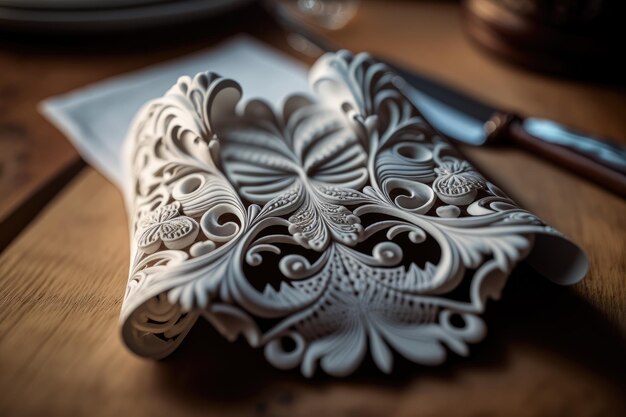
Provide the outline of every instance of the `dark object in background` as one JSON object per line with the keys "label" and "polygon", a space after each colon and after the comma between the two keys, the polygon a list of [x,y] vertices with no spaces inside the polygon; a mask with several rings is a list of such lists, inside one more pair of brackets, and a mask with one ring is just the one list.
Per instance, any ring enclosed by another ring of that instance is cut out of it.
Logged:
{"label": "dark object in background", "polygon": [[600,75],[603,80],[623,76],[625,67],[620,56],[624,52],[620,43],[626,36],[624,29],[624,2],[617,0],[464,0],[464,17],[466,30],[473,39],[489,50],[506,59],[536,70],[574,76],[588,76],[596,78]]}

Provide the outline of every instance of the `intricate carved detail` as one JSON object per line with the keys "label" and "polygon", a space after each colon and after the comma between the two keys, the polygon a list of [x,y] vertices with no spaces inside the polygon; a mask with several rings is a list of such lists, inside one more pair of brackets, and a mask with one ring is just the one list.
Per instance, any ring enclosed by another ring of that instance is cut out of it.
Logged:
{"label": "intricate carved detail", "polygon": [[191,218],[184,216],[179,216],[178,212],[179,202],[174,203],[162,206],[151,212],[140,220],[139,233],[137,240],[138,249],[147,254],[150,254],[158,250],[162,242],[168,249],[183,249],[189,246],[194,241],[198,234],[198,223]]}
{"label": "intricate carved detail", "polygon": [[[395,85],[395,75],[365,54],[354,56],[344,51],[322,57],[311,71],[311,82],[320,101],[293,95],[278,113],[261,101],[250,101],[241,112],[234,111],[241,94],[237,83],[209,73],[183,78],[162,98],[149,103],[139,115],[129,136],[129,162],[135,187],[131,190],[134,237],[131,277],[123,309],[124,335],[129,345],[139,353],[159,358],[171,352],[200,314],[209,320],[230,340],[242,334],[253,347],[264,347],[266,358],[279,369],[299,366],[305,375],[312,375],[319,364],[329,374],[345,375],[356,369],[369,349],[376,364],[385,372],[392,370],[393,350],[417,363],[436,364],[446,359],[446,347],[464,356],[468,351],[467,344],[481,339],[485,332],[480,315],[487,297],[497,297],[511,268],[531,251],[536,233],[556,234],[533,215],[522,210],[457,155],[450,145],[437,135]],[[467,279],[467,294],[445,297]]]}
{"label": "intricate carved detail", "polygon": [[470,164],[465,161],[459,161],[454,159],[443,162],[435,171],[438,175],[433,184],[433,188],[441,200],[449,204],[466,205],[474,201],[478,190],[484,187],[486,182],[481,175],[474,171]]}

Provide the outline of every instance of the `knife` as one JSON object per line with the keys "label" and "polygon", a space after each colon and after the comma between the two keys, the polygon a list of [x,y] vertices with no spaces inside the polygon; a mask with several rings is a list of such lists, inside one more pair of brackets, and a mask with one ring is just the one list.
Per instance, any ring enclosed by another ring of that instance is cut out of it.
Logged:
{"label": "knife", "polygon": [[[375,58],[384,63],[399,76],[396,81],[398,85],[409,99],[414,102],[424,116],[434,128],[450,139],[466,144],[477,146],[497,144],[513,144],[545,158],[621,196],[626,198],[626,147],[612,141],[583,133],[551,120],[531,117],[525,118],[515,113],[498,109],[415,72],[406,69],[389,61]],[[300,36],[324,52],[329,52],[337,50],[330,43],[315,34],[307,27],[307,23],[299,21],[286,7],[277,1],[263,1],[266,8],[274,18],[283,28]]]}

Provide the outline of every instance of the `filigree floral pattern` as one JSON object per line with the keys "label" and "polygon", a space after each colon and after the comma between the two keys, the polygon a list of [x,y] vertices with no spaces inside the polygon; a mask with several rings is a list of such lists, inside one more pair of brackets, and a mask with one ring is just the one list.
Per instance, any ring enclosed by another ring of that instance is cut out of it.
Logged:
{"label": "filigree floral pattern", "polygon": [[162,242],[168,249],[182,249],[191,245],[197,236],[199,228],[197,222],[191,218],[179,215],[178,210],[180,204],[176,202],[158,208],[140,220],[137,242],[138,247],[143,253],[150,254],[156,251]]}
{"label": "filigree floral pattern", "polygon": [[[393,351],[417,363],[436,364],[445,360],[447,349],[466,356],[469,345],[485,336],[485,325],[480,317],[487,298],[498,296],[512,267],[530,253],[535,242],[545,236],[558,238],[570,258],[560,260],[574,281],[583,277],[587,262],[577,249],[531,214],[521,209],[459,156],[451,146],[433,130],[397,86],[397,76],[365,54],[355,55],[344,51],[323,56],[311,70],[311,83],[318,100],[293,95],[279,112],[257,99],[236,110],[241,91],[236,82],[208,73],[182,78],[164,97],[148,104],[137,117],[128,139],[129,165],[134,184],[127,194],[133,211],[133,257],[129,283],[122,314],[124,338],[133,351],[152,357],[164,357],[176,347],[199,316],[206,318],[229,340],[243,335],[253,347],[262,347],[269,362],[282,370],[299,366],[304,375],[311,376],[318,366],[331,375],[347,375],[357,368],[368,351],[380,369],[389,373],[393,366]],[[460,288],[467,288],[465,296],[459,296]]]}
{"label": "filigree floral pattern", "polygon": [[485,186],[486,181],[466,161],[460,161],[456,159],[443,162],[435,171],[438,175],[433,184],[433,188],[440,199],[448,204],[466,205],[474,201],[478,191]]}
{"label": "filigree floral pattern", "polygon": [[[356,135],[336,112],[323,108],[297,96],[287,106],[290,111],[278,118],[265,103],[256,101],[247,106],[246,113],[262,115],[249,120],[236,120],[234,127],[225,129],[220,138],[221,148],[221,160],[225,171],[244,199],[257,204],[289,200],[295,209],[289,219],[290,223],[289,230],[303,247],[317,251],[325,250],[332,239],[350,245],[357,243],[363,231],[358,218],[343,205],[334,204],[323,190],[333,186],[338,189],[359,190],[367,181],[368,175],[366,167],[367,156]],[[344,194],[348,199],[351,194]]]}

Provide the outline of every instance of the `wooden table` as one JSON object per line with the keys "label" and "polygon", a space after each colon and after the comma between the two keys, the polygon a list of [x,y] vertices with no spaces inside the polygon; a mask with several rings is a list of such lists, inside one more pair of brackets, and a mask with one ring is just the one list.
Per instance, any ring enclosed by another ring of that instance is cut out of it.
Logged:
{"label": "wooden table", "polygon": [[[396,373],[387,377],[367,366],[350,378],[336,379],[320,376],[308,381],[294,373],[276,371],[242,343],[228,344],[207,325],[201,325],[177,353],[160,363],[132,356],[122,344],[118,332],[118,316],[126,279],[129,249],[123,201],[117,190],[99,174],[83,164],[63,136],[35,111],[38,100],[120,73],[209,46],[226,35],[243,29],[290,53],[281,34],[256,7],[185,32],[177,41],[161,41],[158,48],[149,48],[139,35],[123,42],[84,40],[62,45],[55,39],[45,44],[1,35],[0,70],[0,246],[7,246],[0,255],[0,416],[130,415],[135,416],[257,415],[262,416],[457,416],[626,416],[626,201],[527,154],[513,149],[463,149],[478,166],[521,203],[579,243],[591,258],[591,271],[583,282],[571,288],[556,287],[520,266],[511,279],[500,303],[490,303],[487,318],[491,330],[485,341],[473,347],[470,359],[453,358],[441,368],[427,368],[400,362]],[[356,18],[344,29],[332,34],[334,42],[352,50],[370,50],[513,110],[552,118],[598,134],[626,139],[626,97],[620,88],[557,79],[525,71],[490,58],[468,42],[462,31],[456,2],[364,2]]]}

